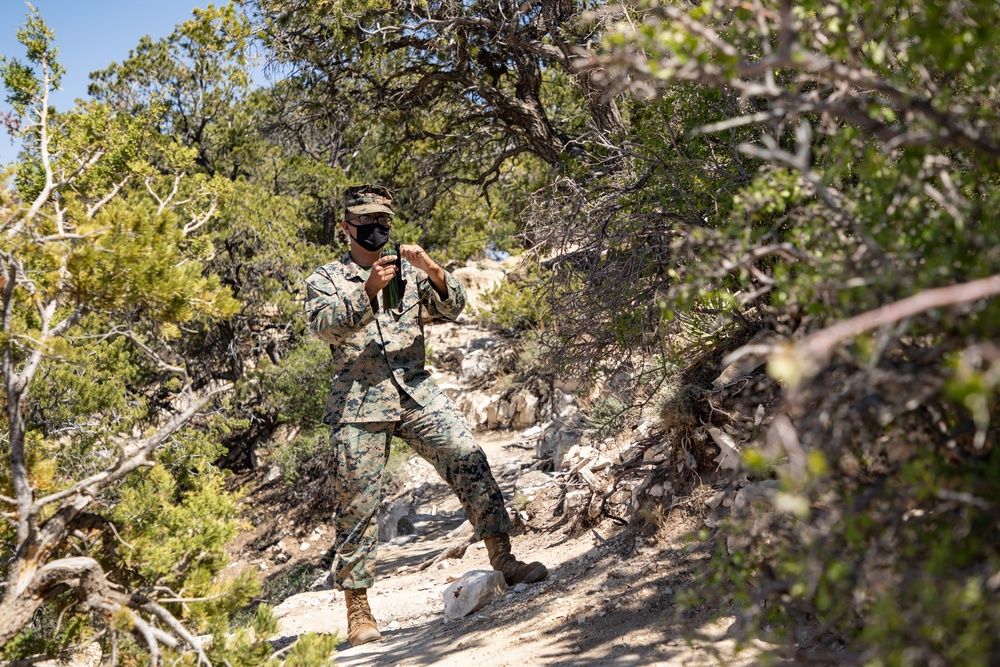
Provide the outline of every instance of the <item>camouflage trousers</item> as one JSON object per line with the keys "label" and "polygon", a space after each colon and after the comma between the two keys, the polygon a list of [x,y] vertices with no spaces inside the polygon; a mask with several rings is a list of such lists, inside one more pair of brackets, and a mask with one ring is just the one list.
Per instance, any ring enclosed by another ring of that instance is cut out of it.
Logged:
{"label": "camouflage trousers", "polygon": [[428,461],[455,492],[479,540],[509,532],[511,523],[503,504],[502,494],[490,470],[485,454],[478,445],[464,416],[447,396],[441,394],[423,408],[407,396],[403,403],[404,413],[399,421],[333,424],[331,442],[335,459],[335,558],[331,569],[335,582],[340,588],[368,588],[373,584],[378,533],[377,514],[381,496],[381,477],[389,452],[393,435],[406,442],[423,458]]}

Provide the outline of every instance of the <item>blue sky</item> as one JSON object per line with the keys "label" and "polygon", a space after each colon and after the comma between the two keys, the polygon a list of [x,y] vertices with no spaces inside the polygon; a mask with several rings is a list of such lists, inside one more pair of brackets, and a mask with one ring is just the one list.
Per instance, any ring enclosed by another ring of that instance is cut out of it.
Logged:
{"label": "blue sky", "polygon": [[[75,99],[85,97],[90,72],[102,69],[112,62],[121,62],[142,36],[148,35],[154,39],[167,36],[177,24],[189,19],[193,8],[207,6],[209,1],[187,0],[33,0],[32,4],[54,32],[61,62],[66,69],[61,89],[52,96],[53,105],[62,110],[71,107]],[[15,32],[24,22],[28,8],[23,0],[0,0],[0,54],[24,60],[24,48],[16,39]],[[0,164],[6,164],[15,158],[17,150],[4,130],[0,127]],[[5,91],[0,97],[0,112],[9,110]],[[213,4],[224,4],[220,0]]]}

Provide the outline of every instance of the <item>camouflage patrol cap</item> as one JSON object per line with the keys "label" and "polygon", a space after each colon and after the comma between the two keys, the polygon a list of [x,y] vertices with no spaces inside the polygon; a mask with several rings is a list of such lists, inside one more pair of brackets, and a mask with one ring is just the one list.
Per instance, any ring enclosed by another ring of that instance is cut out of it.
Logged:
{"label": "camouflage patrol cap", "polygon": [[383,213],[394,215],[392,208],[392,193],[387,187],[371,184],[348,187],[345,203],[346,211],[358,215],[377,213]]}

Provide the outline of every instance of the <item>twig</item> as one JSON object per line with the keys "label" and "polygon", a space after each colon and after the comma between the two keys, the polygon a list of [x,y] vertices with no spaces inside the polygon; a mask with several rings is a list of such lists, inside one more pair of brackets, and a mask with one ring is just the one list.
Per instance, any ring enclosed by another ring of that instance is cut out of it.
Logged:
{"label": "twig", "polygon": [[468,542],[464,544],[454,545],[444,550],[435,557],[426,560],[416,566],[415,571],[423,571],[427,569],[441,561],[449,559],[461,559],[464,555],[470,543]]}
{"label": "twig", "polygon": [[799,365],[798,372],[786,378],[790,381],[801,380],[814,375],[823,365],[837,345],[866,331],[900,321],[932,309],[980,300],[1000,294],[1000,274],[969,282],[945,287],[928,289],[911,296],[840,322],[812,334],[795,344],[786,354]]}

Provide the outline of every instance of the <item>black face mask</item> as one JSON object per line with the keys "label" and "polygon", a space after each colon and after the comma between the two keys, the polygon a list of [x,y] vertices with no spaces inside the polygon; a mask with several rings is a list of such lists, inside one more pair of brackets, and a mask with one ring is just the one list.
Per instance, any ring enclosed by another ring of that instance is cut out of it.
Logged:
{"label": "black face mask", "polygon": [[375,252],[380,250],[389,241],[389,228],[380,225],[375,223],[364,225],[352,225],[356,231],[356,240],[361,247],[368,251]]}

